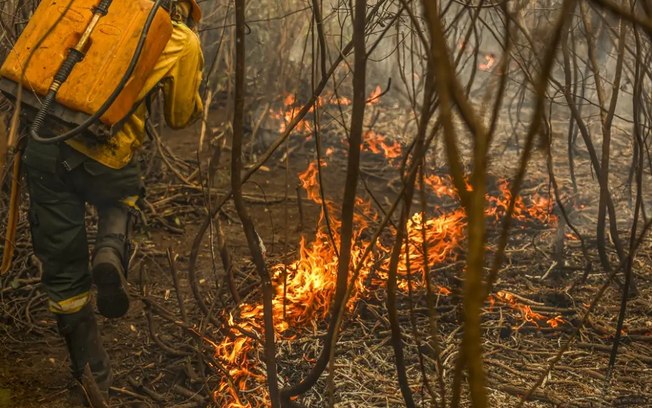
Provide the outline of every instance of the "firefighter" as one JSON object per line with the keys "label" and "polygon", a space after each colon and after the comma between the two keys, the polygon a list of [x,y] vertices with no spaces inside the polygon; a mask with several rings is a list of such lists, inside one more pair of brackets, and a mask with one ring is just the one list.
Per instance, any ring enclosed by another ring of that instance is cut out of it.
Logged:
{"label": "firefighter", "polygon": [[[90,298],[91,283],[97,287],[97,306],[99,313],[108,318],[119,318],[128,311],[129,305],[125,274],[128,264],[127,244],[130,220],[135,204],[144,191],[135,153],[145,136],[146,96],[160,84],[164,97],[164,117],[171,128],[183,128],[201,116],[202,104],[198,90],[202,76],[203,58],[198,37],[190,27],[200,22],[201,12],[195,0],[179,0],[169,9],[173,22],[172,34],[139,96],[139,104],[125,121],[120,130],[107,142],[81,136],[56,144],[41,144],[30,138],[23,155],[30,200],[29,218],[34,251],[43,266],[42,286],[49,297],[49,309],[55,314],[59,332],[65,340],[70,357],[73,377],[80,383],[87,363],[104,400],[108,400],[108,391],[112,381],[110,360],[102,344]],[[96,207],[98,215],[98,229],[93,252],[90,260],[85,225],[85,208],[86,202]],[[75,386],[77,398],[90,390]]]}

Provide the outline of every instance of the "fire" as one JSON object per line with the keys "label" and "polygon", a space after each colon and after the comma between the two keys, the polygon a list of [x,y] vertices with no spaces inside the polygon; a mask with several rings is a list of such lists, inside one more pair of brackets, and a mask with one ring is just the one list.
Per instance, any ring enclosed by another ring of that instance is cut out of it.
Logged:
{"label": "fire", "polygon": [[509,307],[520,312],[524,321],[534,324],[535,326],[539,327],[541,322],[544,322],[554,329],[565,322],[561,316],[556,316],[552,318],[549,318],[539,313],[532,311],[531,307],[519,302],[517,298],[511,293],[504,291],[499,291],[490,297],[491,306],[493,307],[496,299],[505,304]]}
{"label": "fire", "polygon": [[[346,97],[338,97],[332,96],[324,99],[319,98],[321,102],[320,106],[323,106],[327,104],[333,105],[337,105],[348,106],[352,104],[352,100]],[[324,102],[327,101],[329,102]]]}
{"label": "fire", "polygon": [[[317,161],[312,161],[304,172],[299,174],[299,179],[301,184],[303,188],[307,194],[309,199],[315,202],[320,203],[320,193],[318,181],[318,170]],[[323,160],[321,162],[321,167],[326,167],[328,163]]]}
{"label": "fire", "polygon": [[[280,132],[285,132],[287,125],[297,116],[301,109],[301,105],[297,101],[296,95],[292,93],[288,93],[283,100],[283,107],[277,110],[273,109],[269,110],[270,117],[280,122],[279,129]],[[318,97],[315,103],[316,107],[337,106],[349,106],[353,103],[349,98],[332,94],[327,94]],[[298,133],[308,134],[312,133],[312,124],[307,120],[303,119],[297,125],[294,130]],[[373,105],[379,103],[382,90],[379,85],[372,92],[367,100],[367,105]],[[314,106],[310,108],[309,112],[314,112]]]}
{"label": "fire", "polygon": [[390,141],[384,136],[372,130],[368,130],[364,135],[363,142],[364,147],[373,153],[378,154],[383,154],[386,159],[393,159],[400,158],[402,155],[402,149],[400,143],[396,141]]}
{"label": "fire", "polygon": [[[295,100],[294,95],[289,95],[284,99],[284,103],[287,109],[286,110],[270,111],[270,117],[271,117],[280,121],[279,130],[281,132],[285,132],[287,124],[289,124],[300,112],[301,108],[297,106],[294,106]],[[312,131],[312,126],[310,122],[304,119],[302,119],[295,128],[295,131],[301,133],[308,133]]]}
{"label": "fire", "polygon": [[288,94],[284,99],[284,106],[288,107],[294,105],[296,101],[296,96],[293,94]]}
{"label": "fire", "polygon": [[[287,126],[299,113],[301,109],[301,105],[297,101],[296,94],[290,93],[283,98],[283,107],[279,109],[270,109],[269,112],[270,117],[279,121],[280,122],[279,129],[280,132],[285,132]],[[314,104],[318,107],[333,106],[339,105],[344,106],[351,105],[351,100],[346,97],[338,97],[334,95],[328,95],[324,96],[319,96]],[[302,119],[293,130],[298,133],[308,134],[312,133],[312,125],[309,120]],[[309,113],[314,111],[314,106],[309,109]]]}
{"label": "fire", "polygon": [[564,235],[567,240],[572,241],[578,241],[579,239],[579,237],[573,232],[568,232]]}
{"label": "fire", "polygon": [[[314,326],[327,317],[335,290],[340,238],[338,234],[341,223],[334,215],[338,213],[338,207],[326,198],[332,237],[327,228],[323,210],[313,239],[301,236],[297,259],[287,264],[274,265],[271,270],[275,293],[273,301],[274,329],[277,337],[285,341],[292,341],[300,329]],[[439,207],[427,214],[419,212],[412,215],[406,226],[406,239],[398,266],[399,290],[423,290],[430,271],[435,267],[457,259],[461,256],[466,226],[465,212],[459,207],[457,195],[449,177],[427,174],[424,181],[429,193],[456,204],[449,209]],[[235,315],[224,316],[227,333],[221,342],[214,345],[215,357],[229,374],[214,393],[215,404],[222,407],[237,408],[265,406],[268,399],[264,391],[265,374],[258,355],[262,350],[260,340],[263,332],[263,307],[261,303],[241,303]],[[362,256],[370,243],[368,239],[380,217],[371,202],[357,196],[354,217],[354,233],[352,251],[352,269],[362,265],[347,307],[350,312],[359,300],[385,285],[390,262],[391,242],[381,239],[367,258],[363,260]],[[526,202],[518,196],[516,203],[515,216],[519,220],[535,219],[548,223],[553,219],[549,214],[551,202],[542,196],[535,196]],[[401,144],[373,131],[364,134],[363,148],[391,160],[400,158],[403,153]],[[564,322],[559,316],[549,319],[532,311],[530,307],[519,303],[507,292],[499,292],[488,300],[493,303],[496,299],[521,312],[524,320],[536,324],[545,320],[552,328]],[[322,160],[319,167],[315,160],[298,177],[309,200],[322,205],[318,174],[319,168],[328,168],[328,161]],[[509,184],[503,180],[498,185],[499,195],[487,195],[486,217],[496,219],[504,216],[510,199]],[[284,100],[285,110],[274,114],[284,125],[294,118],[299,109],[294,95],[289,95]],[[335,103],[344,104],[348,100],[326,96],[316,101],[319,106]],[[437,294],[448,297],[452,293],[447,287],[433,285]],[[310,123],[297,127],[298,132],[310,132]],[[381,92],[378,86],[369,100],[376,101]],[[240,392],[254,389],[258,391],[244,396]],[[396,231],[389,228],[390,235],[395,236]],[[307,361],[313,357],[303,356]]]}
{"label": "fire", "polygon": [[446,176],[442,177],[434,174],[424,177],[424,184],[425,184],[432,189],[436,196],[440,198],[445,197],[457,197],[457,193],[452,186],[452,181],[451,183],[450,177]]}
{"label": "fire", "polygon": [[562,317],[558,315],[553,318],[547,320],[546,322],[550,327],[555,328],[564,323],[565,323],[565,321]]}
{"label": "fire", "polygon": [[[331,299],[334,295],[338,259],[335,249],[339,244],[339,220],[331,218],[331,227],[334,234],[335,247],[327,231],[323,212],[317,232],[310,242],[303,236],[300,241],[298,259],[288,265],[276,265],[272,269],[276,292],[273,307],[275,330],[279,337],[289,340],[294,339],[287,330],[305,327],[327,317]],[[465,235],[466,220],[464,210],[457,208],[450,211],[443,211],[435,216],[426,216],[418,211],[408,221],[406,229],[409,248],[403,248],[403,255],[398,265],[399,289],[407,292],[409,284],[414,291],[425,287],[425,272],[434,266],[458,259]],[[262,333],[262,304],[242,304],[237,318],[229,317],[229,335],[215,348],[215,357],[228,367],[232,382],[223,382],[215,395],[216,403],[221,406],[232,407],[252,407],[247,403],[243,403],[237,391],[251,389],[253,383],[262,384],[265,377],[262,370],[253,363],[258,360],[255,355],[259,350],[255,340],[242,333]],[[350,312],[361,297],[384,285],[386,281],[391,248],[379,241],[373,255],[364,260],[364,264],[355,286],[355,292],[347,305]],[[370,221],[377,221],[378,217],[369,201],[357,197],[356,205],[354,245],[352,249],[353,269],[357,266],[369,242],[361,238],[369,234]],[[495,296],[498,300],[521,312],[523,319],[536,325],[545,320],[553,328],[564,322],[559,316],[549,319],[540,314],[533,312],[529,306],[520,304],[507,292],[498,292]],[[318,167],[316,162],[311,162],[306,170],[298,176],[309,199],[321,204],[318,179]],[[433,193],[441,197],[457,198],[449,178],[429,175],[426,183]],[[507,206],[509,196],[504,193],[510,190],[504,182],[499,190],[503,192],[502,197],[491,197],[494,205],[487,208],[487,217],[498,217]],[[522,201],[517,201],[518,214],[539,215],[543,207],[525,207]],[[451,293],[448,288],[435,286],[440,295],[447,296]],[[287,274],[286,296],[284,300],[283,274],[286,270]],[[331,214],[335,213],[335,205],[329,201],[325,202]],[[426,262],[423,243],[424,232],[428,251]],[[369,274],[375,270],[375,276],[369,281]],[[321,167],[326,168],[328,163],[322,160]]]}
{"label": "fire", "polygon": [[[557,222],[557,216],[551,213],[553,202],[552,200],[539,194],[534,194],[528,198],[529,203],[527,205],[521,196],[516,197],[516,201],[512,218],[519,221],[527,221],[531,219],[535,219],[547,224],[553,224]],[[498,188],[501,193],[500,197],[487,194],[486,199],[492,207],[488,214],[498,217],[501,217],[505,215],[512,196],[508,180],[499,180]]]}
{"label": "fire", "polygon": [[488,53],[484,55],[484,57],[485,61],[480,63],[479,62],[478,68],[483,71],[489,71],[494,66],[496,62],[496,58],[494,54],[492,53]]}
{"label": "fire", "polygon": [[367,99],[367,103],[368,105],[372,105],[376,104],[380,102],[380,97],[382,93],[382,90],[380,86],[376,86],[376,88],[372,92]]}

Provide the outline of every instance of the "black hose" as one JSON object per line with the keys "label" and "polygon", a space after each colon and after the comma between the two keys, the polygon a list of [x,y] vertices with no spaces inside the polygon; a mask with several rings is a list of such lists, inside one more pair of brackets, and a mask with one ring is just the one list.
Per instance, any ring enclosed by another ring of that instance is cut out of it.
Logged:
{"label": "black hose", "polygon": [[55,75],[53,80],[53,84],[58,84],[56,88],[51,88],[43,100],[43,102],[32,123],[30,130],[32,132],[37,132],[43,126],[51,106],[55,99],[57,91],[62,83],[67,79],[75,65],[83,58],[83,54],[79,51],[71,48],[70,53]]}
{"label": "black hose", "polygon": [[104,16],[108,13],[108,9],[110,5],[112,0],[102,0],[98,6],[94,8],[93,9],[94,13],[98,13]]}
{"label": "black hose", "polygon": [[[35,141],[48,144],[55,143],[67,140],[81,133],[86,130],[108,110],[120,93],[130,78],[134,70],[141,53],[149,30],[157,11],[163,0],[156,0],[146,20],[137,45],[129,65],[121,80],[113,92],[96,112],[79,125],[63,134],[51,137],[41,137],[38,133],[44,122],[55,96],[49,97],[53,92],[49,92],[37,114],[30,129],[30,135]],[[71,58],[70,54],[68,58],[64,63],[57,74],[58,76]],[[77,61],[72,63],[73,67]],[[102,6],[103,1],[98,8]]]}

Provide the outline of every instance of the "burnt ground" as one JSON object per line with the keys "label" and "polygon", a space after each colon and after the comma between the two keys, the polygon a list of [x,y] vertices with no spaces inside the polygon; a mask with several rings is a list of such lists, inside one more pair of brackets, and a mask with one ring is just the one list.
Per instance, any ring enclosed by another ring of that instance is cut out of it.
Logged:
{"label": "burnt ground", "polygon": [[[98,317],[102,337],[114,364],[115,379],[111,406],[122,407],[224,406],[209,399],[224,377],[211,363],[212,351],[189,330],[160,317],[167,312],[180,319],[180,301],[184,306],[188,326],[219,343],[224,335],[208,323],[193,294],[187,271],[192,242],[205,215],[204,196],[193,174],[201,162],[201,174],[206,172],[207,157],[196,158],[198,128],[182,132],[163,131],[164,156],[184,179],[176,176],[157,154],[144,164],[149,170],[147,225],[140,225],[135,238],[137,246],[128,278],[134,302],[127,316],[116,321]],[[579,180],[585,186],[577,198],[573,218],[587,238],[586,243],[593,260],[590,265],[583,259],[578,240],[558,239],[569,230],[559,230],[558,224],[532,220],[517,222],[509,242],[506,261],[495,289],[516,294],[516,305],[527,306],[546,318],[560,316],[564,322],[554,329],[541,320],[527,322],[520,308],[499,300],[484,309],[484,349],[491,407],[516,407],[520,397],[539,376],[580,323],[584,312],[606,279],[599,265],[591,228],[597,196],[586,156],[578,155]],[[580,407],[646,407],[652,404],[652,252],[649,240],[643,244],[634,267],[640,294],[629,302],[625,326],[627,330],[610,383],[604,382],[620,301],[620,288],[611,284],[570,349],[566,352],[527,407],[575,406]],[[14,269],[2,279],[2,319],[0,323],[0,407],[70,407],[66,389],[70,383],[64,346],[54,330],[54,320],[47,311],[44,296],[38,288],[38,264],[31,258],[26,225],[22,217],[17,258]],[[344,326],[335,363],[336,407],[404,407],[397,383],[383,288],[376,288],[359,301]],[[245,200],[265,246],[270,265],[296,257],[300,236],[313,237],[320,209],[300,192],[302,205],[297,205],[297,176],[314,158],[314,142],[296,137],[288,144],[289,166],[287,170],[279,153],[245,185]],[[408,372],[417,406],[430,406],[431,400],[421,374],[421,362],[430,376],[429,386],[436,387],[433,373],[434,355],[425,343],[428,315],[423,294],[416,290],[412,306],[404,292],[399,297],[399,316],[403,329]],[[455,361],[460,333],[459,306],[459,275],[463,268],[460,250],[456,258],[433,267],[433,284],[452,289],[452,295],[437,295],[441,358],[448,383]],[[320,339],[327,325],[319,319],[281,338],[278,355],[282,383],[296,382],[308,371],[322,347]],[[229,202],[219,216],[235,268],[235,283],[245,302],[258,302],[257,280],[234,206]],[[196,284],[217,319],[224,319],[223,308],[234,310],[219,255],[210,249],[206,238],[199,255]],[[375,154],[365,152],[363,176],[381,206],[388,207],[398,188],[398,172]],[[345,173],[345,154],[332,153],[323,175],[327,195],[338,196]],[[525,193],[546,192],[545,156],[539,152],[529,172]],[[509,175],[517,150],[500,148],[496,155],[493,180]],[[400,140],[407,127],[397,122],[394,115],[374,116],[374,126]],[[310,407],[326,406],[326,376],[298,402]],[[228,143],[214,180],[218,194],[228,183]],[[244,397],[253,402],[262,399],[262,380],[251,376]],[[174,263],[179,280],[176,290],[166,252],[169,248],[178,256]],[[495,245],[500,223],[489,222],[490,251]],[[251,360],[259,363],[255,373],[263,373],[260,348],[250,351]],[[209,127],[209,138],[218,136],[223,128],[216,122]],[[143,297],[167,310],[144,307]],[[627,154],[627,145],[616,146],[620,156]],[[93,214],[89,215],[89,236],[93,235]],[[260,130],[262,142],[273,129]],[[562,174],[562,189],[571,190]],[[260,146],[247,150],[250,159]],[[507,137],[501,146],[508,146],[511,138]],[[201,350],[208,358],[196,358]],[[629,213],[624,203],[623,218]],[[615,265],[615,252],[609,251]]]}

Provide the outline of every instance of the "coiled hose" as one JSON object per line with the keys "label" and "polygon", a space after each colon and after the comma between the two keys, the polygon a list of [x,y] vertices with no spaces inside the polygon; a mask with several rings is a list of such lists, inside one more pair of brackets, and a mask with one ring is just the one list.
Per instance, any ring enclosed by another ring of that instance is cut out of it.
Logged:
{"label": "coiled hose", "polygon": [[[142,51],[148,33],[157,11],[164,0],[156,0],[148,15],[132,58],[123,76],[113,92],[96,112],[79,125],[68,131],[60,135],[49,137],[43,137],[38,134],[44,123],[60,86],[67,79],[75,65],[83,58],[84,54],[79,49],[71,49],[69,54],[55,76],[51,87],[33,121],[29,131],[30,136],[37,142],[49,144],[56,143],[67,140],[85,131],[106,112],[118,96],[130,78],[135,68]],[[105,15],[112,0],[102,0],[95,10],[103,15]]]}

